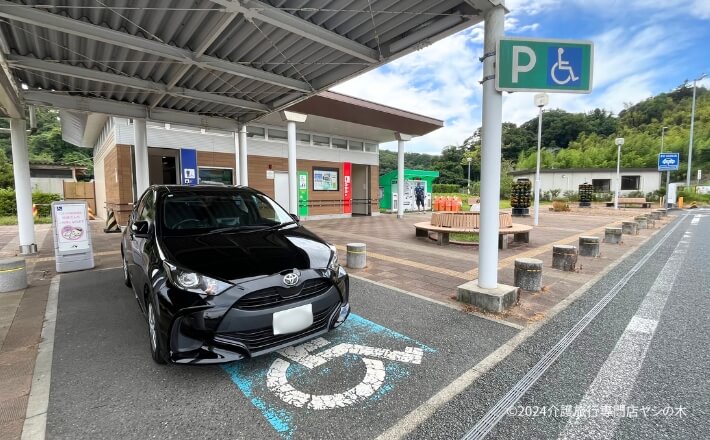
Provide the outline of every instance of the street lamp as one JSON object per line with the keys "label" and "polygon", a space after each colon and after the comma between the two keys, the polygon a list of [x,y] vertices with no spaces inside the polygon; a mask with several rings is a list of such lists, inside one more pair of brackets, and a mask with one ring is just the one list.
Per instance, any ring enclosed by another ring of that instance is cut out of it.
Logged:
{"label": "street lamp", "polygon": [[542,110],[544,106],[548,104],[548,95],[543,93],[534,95],[534,103],[539,109],[538,122],[537,157],[536,166],[535,189],[534,202],[535,206],[534,215],[534,226],[538,225],[539,214],[540,180],[541,145],[542,117]]}
{"label": "street lamp", "polygon": [[615,198],[615,202],[614,204],[616,209],[618,210],[618,205],[620,194],[621,183],[620,178],[620,155],[621,147],[624,143],[624,138],[616,138],[615,143],[618,149],[617,154],[617,182]]}
{"label": "street lamp", "polygon": [[692,159],[693,140],[694,132],[695,107],[696,95],[696,83],[706,77],[705,72],[701,76],[693,80],[693,94],[692,103],[691,118],[690,133],[689,148],[688,159],[687,180],[686,185],[689,189],[690,185],[692,168],[691,169]]}
{"label": "street lamp", "polygon": [[468,156],[470,157],[467,157],[468,167],[468,179],[467,194],[470,195],[470,193],[471,167],[472,157]]}

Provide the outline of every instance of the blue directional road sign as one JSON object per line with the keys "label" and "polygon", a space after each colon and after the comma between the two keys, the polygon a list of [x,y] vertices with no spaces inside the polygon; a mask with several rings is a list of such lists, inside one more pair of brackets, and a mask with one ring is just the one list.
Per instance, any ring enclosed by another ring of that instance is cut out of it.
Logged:
{"label": "blue directional road sign", "polygon": [[660,153],[658,156],[658,171],[665,171],[678,170],[680,160],[679,153]]}

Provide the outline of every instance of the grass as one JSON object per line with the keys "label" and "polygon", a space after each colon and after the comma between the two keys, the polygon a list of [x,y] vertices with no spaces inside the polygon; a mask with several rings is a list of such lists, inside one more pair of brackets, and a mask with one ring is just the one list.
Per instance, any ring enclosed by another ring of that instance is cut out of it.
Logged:
{"label": "grass", "polygon": [[[0,216],[0,226],[17,225],[17,216]],[[34,224],[52,224],[52,217],[39,217],[34,219]]]}
{"label": "grass", "polygon": [[470,243],[479,243],[479,233],[450,233],[450,240],[463,242]]}

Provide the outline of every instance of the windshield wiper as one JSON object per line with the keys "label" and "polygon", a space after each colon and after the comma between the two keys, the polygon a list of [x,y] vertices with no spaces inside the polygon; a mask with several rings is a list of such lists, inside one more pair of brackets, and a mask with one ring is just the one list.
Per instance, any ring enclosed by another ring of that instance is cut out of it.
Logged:
{"label": "windshield wiper", "polygon": [[293,221],[287,221],[289,222],[280,223],[266,228],[263,230],[275,230],[280,229],[286,226],[297,224],[297,222]]}
{"label": "windshield wiper", "polygon": [[259,230],[264,228],[259,225],[242,225],[240,226],[232,226],[219,228],[211,230],[206,234],[208,235],[220,233],[231,232],[237,232]]}

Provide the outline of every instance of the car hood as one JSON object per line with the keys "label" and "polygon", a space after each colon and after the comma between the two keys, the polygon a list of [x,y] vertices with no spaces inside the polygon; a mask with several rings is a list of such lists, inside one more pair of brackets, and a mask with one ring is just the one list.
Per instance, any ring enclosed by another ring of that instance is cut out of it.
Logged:
{"label": "car hood", "polygon": [[332,253],[326,242],[299,225],[298,227],[279,230],[227,233],[174,236],[163,237],[161,241],[168,260],[186,269],[224,280],[233,280],[274,274],[289,269],[327,268]]}

